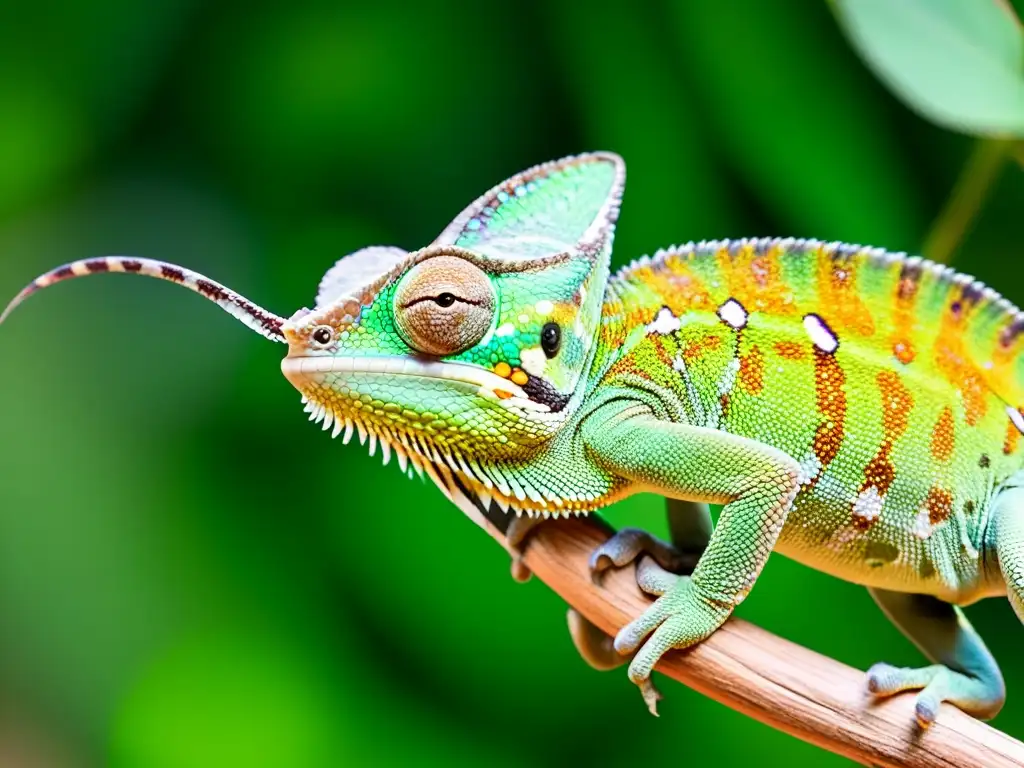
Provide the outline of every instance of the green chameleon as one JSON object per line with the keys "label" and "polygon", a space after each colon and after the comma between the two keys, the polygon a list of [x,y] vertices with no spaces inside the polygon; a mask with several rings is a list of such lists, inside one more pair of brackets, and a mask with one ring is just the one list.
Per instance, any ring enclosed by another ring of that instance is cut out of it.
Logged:
{"label": "green chameleon", "polygon": [[[592,512],[636,491],[666,496],[672,545],[636,529],[623,529],[593,554],[595,573],[650,554],[660,565],[637,570],[641,587],[658,598],[610,643],[580,616],[571,623],[577,646],[592,665],[607,668],[632,653],[629,672],[653,712],[658,698],[649,673],[666,650],[694,645],[713,633],[747,595],[773,549],[823,572],[866,586],[883,610],[934,664],[915,670],[877,664],[867,673],[867,687],[879,697],[917,689],[916,719],[927,726],[945,700],[981,718],[995,715],[1005,699],[1004,683],[995,661],[958,606],[1003,593],[1024,620],[1024,411],[1024,315],[993,291],[947,267],[874,249],[808,240],[772,239],[708,242],[660,251],[610,275],[612,242],[626,175],[618,156],[596,152],[537,166],[494,187],[458,216],[431,245],[410,253],[394,247],[367,247],[340,260],[322,279],[315,306],[284,320],[192,270],[149,260],[113,256],[74,262],[37,278],[12,303],[0,321],[29,294],[67,278],[109,272],[135,273],[176,282],[210,299],[254,330],[289,347],[282,371],[301,393],[309,416],[348,441],[354,434],[406,471],[423,473],[484,529],[504,531],[519,552],[534,520]],[[713,528],[707,503],[725,505]]]}

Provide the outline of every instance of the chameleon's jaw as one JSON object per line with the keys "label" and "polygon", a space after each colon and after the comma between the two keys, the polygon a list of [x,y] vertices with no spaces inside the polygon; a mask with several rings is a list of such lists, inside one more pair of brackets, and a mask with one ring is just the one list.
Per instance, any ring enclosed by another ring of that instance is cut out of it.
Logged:
{"label": "chameleon's jaw", "polygon": [[[368,442],[371,456],[379,445],[385,464],[394,454],[401,470],[428,475],[448,497],[481,525],[487,526],[481,514],[494,501],[500,510],[531,515],[580,514],[588,506],[533,486],[526,478],[516,480],[507,461],[547,440],[551,433],[550,420],[560,418],[545,404],[532,401],[519,385],[475,365],[395,356],[345,357],[293,354],[282,361],[283,374],[301,393],[309,418],[347,443],[357,433],[361,442]],[[480,460],[466,442],[488,442],[494,457]],[[507,438],[515,424],[530,425],[518,444]],[[451,410],[452,423],[437,427],[438,414]],[[457,412],[460,398],[471,405],[466,411]]]}
{"label": "chameleon's jaw", "polygon": [[341,376],[367,374],[380,376],[415,377],[440,380],[476,386],[478,396],[500,402],[506,406],[542,413],[550,412],[549,406],[533,401],[519,386],[507,379],[473,365],[396,356],[363,357],[307,356],[289,356],[282,360],[282,371],[288,380],[301,392],[306,393],[311,387],[322,386],[332,374]]}

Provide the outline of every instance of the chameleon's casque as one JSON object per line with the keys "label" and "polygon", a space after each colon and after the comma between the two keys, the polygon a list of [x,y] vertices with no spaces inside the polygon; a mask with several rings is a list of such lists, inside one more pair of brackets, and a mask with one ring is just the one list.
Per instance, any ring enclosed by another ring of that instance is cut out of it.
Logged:
{"label": "chameleon's casque", "polygon": [[[868,586],[878,603],[936,664],[916,671],[875,665],[868,686],[879,695],[918,688],[917,719],[927,725],[945,700],[983,717],[996,713],[1004,697],[999,670],[957,605],[1004,593],[1024,618],[1024,451],[1024,316],[993,291],[946,267],[876,249],[806,240],[748,240],[699,243],[657,252],[610,276],[609,263],[626,173],[618,156],[602,153],[568,158],[524,171],[482,195],[424,249],[372,246],[341,259],[322,280],[315,305],[284,320],[199,274],[162,262],[112,256],[73,263],[36,279],[7,310],[38,289],[70,277],[105,272],[133,272],[176,282],[208,297],[262,335],[289,345],[282,371],[301,393],[311,418],[347,441],[355,434],[406,470],[426,473],[462,509],[485,528],[504,511],[546,517],[592,511],[633,492],[652,491],[668,497],[675,549],[636,530],[623,531],[595,554],[595,569],[650,553],[666,566],[679,563],[679,550],[702,553],[692,575],[662,574],[641,584],[661,598],[615,638],[618,652],[637,651],[629,670],[654,709],[649,672],[664,650],[694,644],[712,633],[747,594],[773,548],[827,573]],[[579,632],[580,651],[597,664],[608,663]],[[725,504],[712,534],[706,502]]]}

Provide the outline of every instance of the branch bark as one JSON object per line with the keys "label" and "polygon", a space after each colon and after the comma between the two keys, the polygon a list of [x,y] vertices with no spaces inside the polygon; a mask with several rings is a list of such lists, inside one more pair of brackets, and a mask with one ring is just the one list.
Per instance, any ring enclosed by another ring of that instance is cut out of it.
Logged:
{"label": "branch bark", "polygon": [[[934,766],[994,768],[1024,765],[1024,744],[946,704],[935,724],[923,733],[915,723],[912,694],[904,694],[876,702],[867,692],[863,673],[734,617],[704,642],[691,649],[666,654],[657,670],[725,705],[784,732],[865,765],[919,768]],[[649,606],[650,599],[637,588],[632,567],[607,574],[601,586],[593,585],[586,563],[591,551],[609,536],[607,528],[594,519],[570,519],[542,524],[529,537],[524,560],[534,574],[592,622],[611,635]],[[488,532],[506,547],[502,532],[495,527]]]}

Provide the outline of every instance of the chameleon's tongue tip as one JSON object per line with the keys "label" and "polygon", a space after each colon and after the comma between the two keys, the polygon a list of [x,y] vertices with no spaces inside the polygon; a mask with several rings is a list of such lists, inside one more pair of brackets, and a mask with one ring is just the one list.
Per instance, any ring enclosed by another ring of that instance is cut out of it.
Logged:
{"label": "chameleon's tongue tip", "polygon": [[18,306],[32,293],[36,290],[35,283],[24,289],[14,298],[9,302],[0,314],[0,326],[4,323]]}

